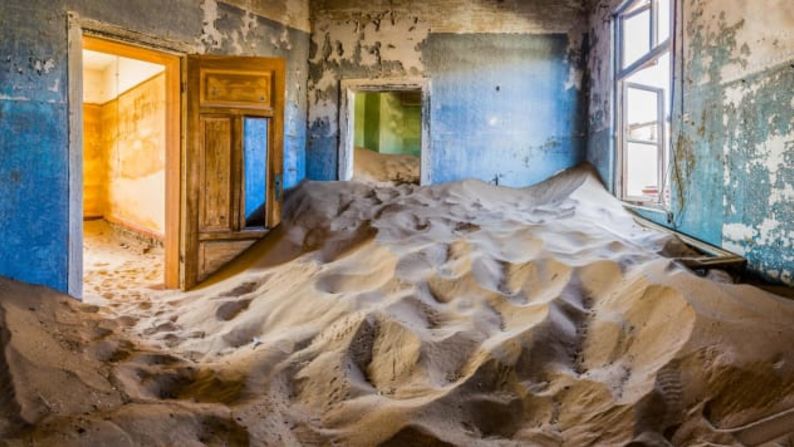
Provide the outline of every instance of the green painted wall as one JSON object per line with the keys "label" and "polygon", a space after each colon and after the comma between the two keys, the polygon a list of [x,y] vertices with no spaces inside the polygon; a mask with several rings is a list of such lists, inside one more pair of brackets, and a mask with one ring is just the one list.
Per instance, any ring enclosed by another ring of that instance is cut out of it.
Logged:
{"label": "green painted wall", "polygon": [[365,145],[364,141],[365,135],[364,119],[361,118],[364,117],[366,108],[366,95],[358,94],[355,97],[354,108],[355,106],[354,127],[354,143],[356,147],[364,147]]}
{"label": "green painted wall", "polygon": [[363,146],[377,152],[380,150],[380,129],[381,125],[380,116],[380,95],[367,93],[363,94],[364,98],[365,107],[363,120],[364,124],[364,142]]}
{"label": "green painted wall", "polygon": [[355,104],[355,145],[381,153],[411,155],[419,156],[421,151],[421,112],[420,95],[417,91],[407,102],[404,94],[389,92],[382,93],[360,93],[356,95]]}

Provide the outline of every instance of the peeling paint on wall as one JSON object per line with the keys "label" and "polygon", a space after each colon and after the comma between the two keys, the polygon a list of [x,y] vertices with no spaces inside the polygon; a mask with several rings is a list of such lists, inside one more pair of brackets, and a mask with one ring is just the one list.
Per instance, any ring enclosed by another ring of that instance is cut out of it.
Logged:
{"label": "peeling paint on wall", "polygon": [[[584,158],[585,129],[577,124],[585,118],[584,89],[582,80],[585,40],[581,32],[585,11],[579,1],[552,2],[547,0],[519,1],[444,0],[439,2],[346,0],[340,1],[312,1],[313,27],[309,82],[309,116],[308,177],[316,179],[335,179],[337,174],[339,84],[342,79],[426,77],[430,79],[431,107],[428,111],[432,138],[432,182],[439,182],[471,177],[518,186],[534,183]],[[560,152],[554,156],[534,150],[551,137],[560,141]]]}
{"label": "peeling paint on wall", "polygon": [[580,21],[585,11],[584,1],[578,0],[397,0],[313,0],[310,5],[316,21],[326,19],[335,22],[343,22],[356,13],[366,12],[389,11],[401,16],[410,15],[421,17],[426,24],[431,27],[434,33],[460,33],[545,34],[549,33],[560,34],[568,33],[572,28],[572,24]]}
{"label": "peeling paint on wall", "polygon": [[309,0],[287,0],[283,1],[261,0],[223,0],[224,2],[238,7],[249,12],[253,15],[261,16],[301,31],[310,32]]}
{"label": "peeling paint on wall", "polygon": [[293,186],[305,177],[306,107],[306,86],[309,44],[307,0],[230,0],[226,2],[211,0],[23,0],[3,0],[0,4],[0,238],[3,242],[3,255],[0,259],[0,275],[47,286],[63,291],[67,289],[69,229],[68,147],[67,60],[67,11],[75,11],[79,16],[119,27],[128,31],[172,42],[184,48],[192,48],[198,53],[282,57],[287,59],[287,101],[285,125],[285,187]]}
{"label": "peeling paint on wall", "polygon": [[314,10],[314,26],[310,56],[308,88],[309,102],[309,131],[307,175],[311,178],[328,180],[336,178],[337,166],[339,83],[341,79],[385,78],[415,77],[424,74],[424,64],[421,58],[420,46],[429,36],[429,26],[419,16],[387,9],[378,10],[366,7],[339,18],[322,10]]}
{"label": "peeling paint on wall", "polygon": [[[794,285],[794,106],[794,11],[786,0],[762,0],[752,3],[741,0],[686,0],[683,4],[683,20],[679,27],[683,44],[676,57],[683,62],[683,75],[676,87],[673,146],[674,162],[672,174],[674,226],[682,232],[746,256],[751,270],[771,280]],[[612,117],[611,87],[610,15],[618,0],[599,0],[593,5],[590,22],[592,46],[589,60],[590,110],[588,156],[611,185],[613,180],[613,163],[610,126]]]}

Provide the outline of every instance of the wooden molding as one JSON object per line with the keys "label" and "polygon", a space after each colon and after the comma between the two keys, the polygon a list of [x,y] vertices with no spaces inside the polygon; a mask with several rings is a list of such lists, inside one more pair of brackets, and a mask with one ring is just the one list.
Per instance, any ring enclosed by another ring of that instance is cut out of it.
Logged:
{"label": "wooden molding", "polygon": [[633,215],[634,219],[640,226],[664,233],[673,235],[695,250],[703,254],[702,256],[681,257],[673,258],[678,262],[687,267],[694,270],[701,270],[718,269],[736,271],[739,273],[746,267],[747,262],[745,258],[731,252],[691,237],[653,222],[637,215]]}

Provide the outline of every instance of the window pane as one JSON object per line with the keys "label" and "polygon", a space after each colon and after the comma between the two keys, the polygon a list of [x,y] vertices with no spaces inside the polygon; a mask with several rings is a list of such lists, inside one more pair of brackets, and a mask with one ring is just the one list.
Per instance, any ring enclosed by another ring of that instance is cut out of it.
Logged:
{"label": "window pane", "polygon": [[665,104],[665,113],[669,114],[672,109],[671,104],[671,83],[670,52],[664,54],[652,64],[626,78],[627,82],[662,89],[664,90]]}
{"label": "window pane", "polygon": [[626,154],[626,169],[627,173],[626,186],[627,195],[633,197],[642,197],[652,200],[656,200],[658,193],[658,150],[656,145],[652,145],[632,143],[628,143]]}
{"label": "window pane", "polygon": [[672,14],[671,7],[671,0],[658,0],[658,21],[659,19],[658,28],[658,42],[662,43],[670,37],[670,31],[671,23],[670,19]]}
{"label": "window pane", "polygon": [[639,0],[635,2],[634,2],[629,8],[625,10],[624,14],[626,13],[630,13],[637,10],[650,4],[650,0]]}
{"label": "window pane", "polygon": [[244,192],[245,227],[265,227],[265,211],[267,184],[268,119],[262,118],[244,117],[244,124],[243,152]]}
{"label": "window pane", "polygon": [[659,132],[658,125],[659,121],[658,100],[659,96],[657,92],[641,89],[629,87],[627,90],[627,108],[625,116],[626,129],[628,138],[631,139],[651,142],[655,142],[659,141]]}
{"label": "window pane", "polygon": [[650,52],[650,27],[651,19],[650,8],[635,15],[622,18],[623,62],[623,68],[627,67],[638,60],[644,55]]}

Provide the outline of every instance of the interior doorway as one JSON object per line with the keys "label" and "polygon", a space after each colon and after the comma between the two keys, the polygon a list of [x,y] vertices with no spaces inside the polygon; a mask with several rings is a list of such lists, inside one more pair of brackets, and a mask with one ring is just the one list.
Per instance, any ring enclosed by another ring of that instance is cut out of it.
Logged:
{"label": "interior doorway", "polygon": [[354,167],[353,179],[361,181],[370,182],[390,182],[400,184],[419,184],[421,145],[421,90],[406,90],[402,91],[359,92],[355,94],[354,130],[355,128],[353,161]]}
{"label": "interior doorway", "polygon": [[[193,288],[224,267],[279,224],[283,194],[283,155],[286,64],[284,58],[196,55],[158,41],[144,47],[129,44],[137,35],[91,22],[91,34],[125,36],[115,40],[90,36],[79,18],[69,16],[69,226],[69,295],[101,302],[109,296],[120,297],[144,294],[153,289]],[[92,68],[110,75],[90,74]]]}
{"label": "interior doorway", "polygon": [[348,80],[342,82],[343,95],[340,114],[339,180],[354,180],[372,183],[415,184],[428,184],[430,179],[429,164],[429,89],[425,80],[406,81],[382,80]]}
{"label": "interior doorway", "polygon": [[82,103],[83,131],[82,135],[83,259],[82,289],[84,301],[101,304],[112,298],[122,300],[145,294],[148,290],[179,287],[179,204],[180,126],[179,57],[112,41],[85,36],[82,41]]}

